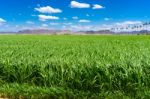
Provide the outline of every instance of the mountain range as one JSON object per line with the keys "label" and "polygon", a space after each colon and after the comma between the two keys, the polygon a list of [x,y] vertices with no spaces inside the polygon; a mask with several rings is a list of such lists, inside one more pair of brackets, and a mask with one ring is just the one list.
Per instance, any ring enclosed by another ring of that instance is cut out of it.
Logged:
{"label": "mountain range", "polygon": [[116,32],[108,30],[104,30],[92,31],[93,30],[89,31],[78,31],[76,32],[68,30],[56,30],[42,29],[35,29],[31,30],[29,29],[25,29],[27,30],[22,30],[15,32],[10,32],[12,31],[8,32],[0,32],[0,34],[150,34],[150,31],[146,30],[136,31],[120,32]]}

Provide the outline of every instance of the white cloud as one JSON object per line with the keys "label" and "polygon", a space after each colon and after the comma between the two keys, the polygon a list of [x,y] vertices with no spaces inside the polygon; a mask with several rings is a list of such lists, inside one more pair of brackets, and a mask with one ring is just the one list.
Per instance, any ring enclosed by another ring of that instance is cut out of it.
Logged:
{"label": "white cloud", "polygon": [[93,7],[93,9],[103,9],[104,7],[100,5],[96,4],[94,4]]}
{"label": "white cloud", "polygon": [[[63,24],[62,29],[66,29],[67,26],[64,26]],[[68,30],[68,29],[67,28],[67,30]]]}
{"label": "white cloud", "polygon": [[42,27],[48,27],[48,25],[46,24],[42,24]]}
{"label": "white cloud", "polygon": [[59,23],[57,23],[51,22],[50,25],[56,26],[54,25],[59,25]]}
{"label": "white cloud", "polygon": [[34,17],[37,16],[33,14],[30,16]]}
{"label": "white cloud", "polygon": [[58,20],[59,18],[60,17],[52,16],[42,15],[38,15],[40,21],[55,20]]}
{"label": "white cloud", "polygon": [[72,23],[70,22],[68,23],[62,23],[65,25],[72,25]]}
{"label": "white cloud", "polygon": [[86,3],[82,3],[75,1],[71,1],[71,6],[70,4],[71,8],[90,8],[90,5]]}
{"label": "white cloud", "polygon": [[95,30],[95,26],[91,25],[71,25],[68,27],[65,28],[73,31],[82,31]]}
{"label": "white cloud", "polygon": [[65,28],[73,31],[89,31],[93,30],[94,31],[105,30],[109,30],[115,25],[109,24],[110,25],[105,24],[101,24],[89,25],[83,25],[79,24],[81,25],[71,25],[68,27]]}
{"label": "white cloud", "polygon": [[122,22],[118,23],[120,22],[115,23],[115,25],[123,26],[128,25],[133,25],[142,24],[142,22],[140,21],[124,21],[126,22]]}
{"label": "white cloud", "polygon": [[2,25],[6,23],[6,20],[5,20],[1,18],[0,19],[0,25]]}
{"label": "white cloud", "polygon": [[99,26],[99,30],[109,30],[114,26],[111,24],[101,24],[103,25]]}
{"label": "white cloud", "polygon": [[88,23],[92,21],[88,20],[83,19],[78,21],[81,23]]}
{"label": "white cloud", "polygon": [[91,15],[87,14],[85,15],[88,17]]}
{"label": "white cloud", "polygon": [[105,21],[109,21],[111,19],[109,18],[104,18]]}
{"label": "white cloud", "polygon": [[79,18],[77,16],[73,16],[75,17],[73,17],[71,18],[75,20]]}
{"label": "white cloud", "polygon": [[56,13],[62,13],[62,10],[61,10],[57,8],[53,8],[50,6],[45,6],[47,7],[43,7],[35,8],[35,10],[40,12],[41,13],[51,13],[49,14]]}
{"label": "white cloud", "polygon": [[27,24],[34,24],[34,22],[30,21],[26,21]]}
{"label": "white cloud", "polygon": [[145,27],[143,27],[136,29],[138,28],[132,28],[136,26],[140,26],[144,23],[141,21],[125,21],[123,22],[118,22],[114,23],[112,28],[114,28],[114,30],[112,31],[118,32],[122,32],[126,31],[124,32],[131,31],[136,31],[145,30]]}
{"label": "white cloud", "polygon": [[62,18],[65,20],[67,20],[67,18]]}

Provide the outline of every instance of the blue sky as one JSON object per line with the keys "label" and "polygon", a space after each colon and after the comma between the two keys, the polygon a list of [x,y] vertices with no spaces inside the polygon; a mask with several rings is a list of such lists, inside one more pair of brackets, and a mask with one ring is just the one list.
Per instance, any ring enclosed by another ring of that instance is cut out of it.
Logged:
{"label": "blue sky", "polygon": [[73,29],[83,30],[81,29],[88,30],[93,29],[97,30],[101,28],[108,28],[115,25],[122,24],[137,24],[141,22],[150,21],[150,0],[1,0],[0,3],[0,31],[17,31],[23,29],[37,29],[41,28],[52,29],[70,29],[75,30]]}

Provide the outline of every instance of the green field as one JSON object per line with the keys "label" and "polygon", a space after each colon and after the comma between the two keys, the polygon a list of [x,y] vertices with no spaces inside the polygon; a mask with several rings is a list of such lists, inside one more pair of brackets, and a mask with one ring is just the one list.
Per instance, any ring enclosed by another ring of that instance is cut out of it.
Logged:
{"label": "green field", "polygon": [[85,36],[61,35],[60,36],[36,35],[0,35],[0,97],[7,97],[14,98],[18,97],[27,98],[52,99],[57,98],[71,98],[75,98],[108,99],[126,99],[131,98],[146,99],[150,98],[150,36],[93,36],[89,35]]}

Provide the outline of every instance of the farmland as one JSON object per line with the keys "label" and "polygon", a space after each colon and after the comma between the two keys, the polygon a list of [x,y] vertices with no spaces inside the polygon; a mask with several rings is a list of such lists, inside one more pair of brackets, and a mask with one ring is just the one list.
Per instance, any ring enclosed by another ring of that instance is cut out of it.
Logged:
{"label": "farmland", "polygon": [[116,36],[112,35],[104,36],[98,36],[86,35],[82,36],[68,35],[58,35],[60,36],[52,35],[51,36],[45,35],[0,35],[0,97],[7,97],[14,98],[18,97],[35,98],[75,98],[103,98],[114,99],[146,98],[150,98],[150,36]]}

